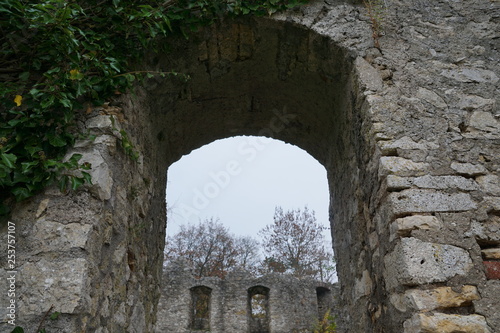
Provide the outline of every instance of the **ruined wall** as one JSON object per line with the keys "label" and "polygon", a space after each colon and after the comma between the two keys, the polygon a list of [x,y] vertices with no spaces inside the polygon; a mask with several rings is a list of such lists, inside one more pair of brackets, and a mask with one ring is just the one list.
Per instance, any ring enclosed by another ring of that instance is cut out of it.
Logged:
{"label": "ruined wall", "polygon": [[[214,140],[235,135],[265,135],[302,147],[326,167],[331,196],[330,215],[339,276],[342,317],[350,332],[499,332],[500,267],[500,197],[499,40],[499,2],[487,0],[454,1],[450,0],[386,0],[385,27],[380,50],[374,48],[369,18],[359,2],[314,1],[300,9],[272,17],[223,22],[219,26],[208,28],[190,39],[174,41],[170,53],[144,58],[144,69],[174,69],[192,75],[188,83],[151,79],[132,93],[90,113],[79,115],[79,127],[97,135],[96,141],[79,141],[74,149],[92,163],[93,185],[74,193],[61,194],[54,188],[17,205],[9,219],[15,227],[16,257],[14,268],[7,265],[7,251],[1,252],[1,331],[8,330],[9,303],[14,299],[17,323],[33,331],[51,305],[62,314],[57,321],[46,321],[47,331],[74,332],[152,332],[160,293],[161,266],[165,232],[165,201],[166,168],[184,154]],[[118,126],[125,129],[140,155],[139,162],[132,161],[120,148]],[[0,225],[1,244],[7,244],[9,224]],[[8,276],[15,275],[15,297],[4,297],[11,285]],[[118,120],[112,125],[111,114]]]}
{"label": "ruined wall", "polygon": [[196,331],[192,328],[192,310],[193,304],[190,292],[190,288],[202,286],[211,288],[210,311],[210,331],[219,333],[228,332],[249,332],[251,317],[251,311],[248,305],[249,300],[248,292],[252,287],[261,286],[269,289],[268,312],[270,332],[285,333],[309,332],[320,316],[318,309],[318,300],[316,288],[326,288],[330,292],[324,296],[329,308],[335,313],[334,300],[338,302],[337,295],[338,290],[335,285],[307,279],[301,279],[275,274],[257,278],[250,277],[248,273],[243,271],[231,273],[224,279],[213,277],[195,279],[191,271],[184,265],[177,263],[167,268],[163,276],[162,287],[162,294],[158,307],[158,320],[155,328],[155,332],[187,333]]}

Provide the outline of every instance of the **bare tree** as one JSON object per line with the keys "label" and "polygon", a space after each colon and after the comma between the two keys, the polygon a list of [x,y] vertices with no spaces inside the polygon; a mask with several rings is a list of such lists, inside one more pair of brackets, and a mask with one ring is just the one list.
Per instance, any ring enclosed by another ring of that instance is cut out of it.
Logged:
{"label": "bare tree", "polygon": [[258,242],[249,237],[237,237],[230,233],[228,228],[221,224],[218,219],[210,218],[196,225],[189,224],[181,226],[180,231],[174,235],[167,238],[167,244],[165,250],[165,265],[179,258],[184,258],[190,264],[194,271],[196,277],[213,276],[224,278],[227,273],[239,267],[244,268],[248,268],[255,264],[255,260],[260,261],[258,250]]}
{"label": "bare tree", "polygon": [[309,276],[319,279],[325,280],[331,279],[331,271],[333,260],[333,256],[332,251],[327,249],[324,238],[323,231],[327,228],[316,222],[315,213],[307,208],[285,211],[280,207],[275,207],[274,223],[267,226],[258,233],[263,239],[262,241],[266,258],[263,263],[263,267],[264,271],[271,271],[287,273],[299,277]]}

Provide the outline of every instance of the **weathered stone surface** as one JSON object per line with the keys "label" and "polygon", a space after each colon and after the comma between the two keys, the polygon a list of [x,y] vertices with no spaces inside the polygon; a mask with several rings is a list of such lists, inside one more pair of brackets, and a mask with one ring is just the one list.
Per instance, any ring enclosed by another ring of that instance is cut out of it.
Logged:
{"label": "weathered stone surface", "polygon": [[458,332],[465,333],[491,333],[491,331],[487,325],[485,318],[483,316],[475,315],[460,315],[436,313],[435,315],[419,314],[415,315],[404,323],[404,333],[428,333],[432,332],[447,333],[454,333]]}
{"label": "weathered stone surface", "polygon": [[391,241],[398,236],[409,236],[412,230],[437,230],[441,229],[442,225],[440,220],[434,216],[416,215],[396,219],[391,225]]}
{"label": "weathered stone surface", "polygon": [[87,298],[90,292],[87,279],[88,271],[88,264],[86,260],[81,258],[52,262],[42,259],[34,264],[30,262],[23,265],[19,268],[19,280],[24,282],[19,292],[23,297],[19,302],[19,316],[25,316],[31,313],[35,313],[42,314],[49,310],[50,306],[54,305],[56,311],[68,314],[75,313],[79,306],[83,306],[87,303]]}
{"label": "weathered stone surface", "polygon": [[482,263],[484,263],[486,271],[486,278],[490,280],[500,280],[500,261],[485,261]]}
{"label": "weathered stone surface", "polygon": [[412,183],[416,186],[420,188],[435,189],[451,189],[456,188],[465,191],[469,191],[478,190],[479,188],[478,184],[473,180],[458,176],[435,176],[425,175],[425,176],[413,178]]}
{"label": "weathered stone surface", "polygon": [[357,57],[355,61],[355,65],[361,82],[365,85],[367,89],[375,92],[381,89],[383,86],[382,78],[381,77],[375,68],[372,67],[366,60],[361,57]]}
{"label": "weathered stone surface", "polygon": [[454,246],[434,243],[423,242],[415,238],[412,237],[408,238],[402,238],[393,251],[384,257],[386,279],[391,282],[390,286],[394,287],[400,284],[407,285],[414,285],[437,282],[442,282],[457,275],[465,275],[472,267],[472,261],[467,251]]}
{"label": "weathered stone surface", "polygon": [[468,133],[465,134],[466,136],[474,138],[479,137],[483,137],[492,139],[496,139],[500,138],[500,121],[495,118],[491,112],[475,111],[471,116],[469,122],[469,130],[470,134]]}
{"label": "weathered stone surface", "polygon": [[394,174],[400,176],[411,176],[424,174],[428,168],[430,164],[424,163],[414,162],[410,160],[399,157],[395,157],[389,156],[390,157],[383,156],[380,160],[379,176],[384,176],[390,174]]}
{"label": "weathered stone surface", "polygon": [[355,282],[354,293],[354,299],[356,300],[364,296],[368,296],[371,292],[372,291],[373,283],[371,279],[367,270],[363,271],[362,277],[358,279],[357,278]]}
{"label": "weathered stone surface", "polygon": [[398,191],[404,189],[410,188],[412,185],[412,178],[408,177],[402,177],[394,175],[388,175],[386,178],[387,185],[387,189],[390,191]]}
{"label": "weathered stone surface", "polygon": [[500,259],[500,248],[488,248],[490,249],[485,249],[481,250],[481,255],[482,253],[483,258],[488,259]]}
{"label": "weathered stone surface", "polygon": [[500,196],[500,177],[496,175],[491,174],[483,176],[480,176],[476,178],[477,183],[478,183],[483,191],[487,194],[496,196]]}
{"label": "weathered stone surface", "polygon": [[495,105],[495,100],[493,99],[486,99],[479,96],[473,95],[469,95],[465,96],[462,96],[457,106],[465,110],[471,111],[477,109],[481,109],[484,111],[490,111],[492,110],[494,105]]}
{"label": "weathered stone surface", "polygon": [[88,153],[86,152],[81,154],[83,155],[79,162],[82,163],[88,163],[91,165],[91,169],[87,171],[91,174],[92,184],[88,186],[94,194],[98,196],[102,200],[109,200],[111,197],[113,182],[112,174],[111,170],[98,150],[94,150]]}
{"label": "weathered stone surface", "polygon": [[468,83],[472,82],[481,83],[494,83],[498,82],[499,78],[493,71],[476,68],[477,69],[465,68],[461,68],[463,69],[446,70],[441,73],[443,76],[454,79],[460,82]]}
{"label": "weathered stone surface", "polygon": [[439,145],[435,143],[424,140],[420,140],[419,142],[416,142],[409,137],[405,136],[401,138],[393,141],[381,142],[380,145],[382,152],[386,155],[396,153],[397,149],[410,150],[419,150],[438,149]]}
{"label": "weathered stone surface", "polygon": [[431,190],[408,189],[395,193],[390,193],[388,199],[392,206],[395,215],[414,213],[431,212],[441,212],[464,211],[476,208],[477,206],[469,194],[463,193],[444,193]]}
{"label": "weathered stone surface", "polygon": [[446,108],[447,106],[446,102],[439,95],[433,91],[429,90],[425,88],[419,87],[417,91],[417,97],[426,101],[439,108]]}
{"label": "weathered stone surface", "polygon": [[451,163],[451,168],[461,174],[472,176],[485,175],[487,172],[486,168],[482,165],[478,164],[464,163],[460,163],[455,162]]}
{"label": "weathered stone surface", "polygon": [[480,297],[475,286],[467,285],[461,288],[460,292],[456,292],[450,287],[440,287],[426,290],[412,289],[405,292],[405,296],[407,299],[410,307],[422,311],[428,311],[436,309],[449,308],[455,307],[468,306],[472,304],[472,301],[480,299]]}
{"label": "weathered stone surface", "polygon": [[69,251],[74,248],[79,249],[85,249],[89,239],[90,233],[92,230],[92,225],[84,225],[76,223],[63,224],[43,219],[39,219],[34,226],[34,234],[33,238],[37,242],[36,253],[54,251]]}

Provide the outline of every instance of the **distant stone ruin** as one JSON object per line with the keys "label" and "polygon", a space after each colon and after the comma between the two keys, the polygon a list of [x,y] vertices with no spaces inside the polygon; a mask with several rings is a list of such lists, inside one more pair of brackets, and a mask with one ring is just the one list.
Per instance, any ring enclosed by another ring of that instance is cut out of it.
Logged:
{"label": "distant stone ruin", "polygon": [[162,292],[158,307],[157,322],[155,328],[155,333],[187,333],[208,331],[218,333],[246,332],[251,333],[304,333],[311,332],[314,325],[323,318],[327,311],[337,318],[337,322],[341,324],[338,302],[338,286],[310,279],[300,279],[280,274],[272,274],[257,278],[244,271],[231,272],[223,279],[215,277],[195,278],[188,267],[179,262],[170,265],[163,273]]}

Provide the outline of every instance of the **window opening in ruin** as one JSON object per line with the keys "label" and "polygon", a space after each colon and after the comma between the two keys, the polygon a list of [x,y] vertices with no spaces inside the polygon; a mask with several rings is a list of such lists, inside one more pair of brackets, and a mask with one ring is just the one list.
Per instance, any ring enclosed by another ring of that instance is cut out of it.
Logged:
{"label": "window opening in ruin", "polygon": [[251,287],[248,291],[249,323],[249,333],[270,333],[269,324],[269,295],[270,289],[266,287],[262,286]]}
{"label": "window opening in ruin", "polygon": [[191,330],[202,330],[206,331],[210,330],[210,309],[211,293],[212,289],[208,287],[202,286],[198,286],[190,289],[191,293]]}
{"label": "window opening in ruin", "polygon": [[319,320],[323,319],[326,313],[331,307],[331,293],[330,289],[323,287],[317,287],[316,290],[317,301],[318,311],[318,316]]}

